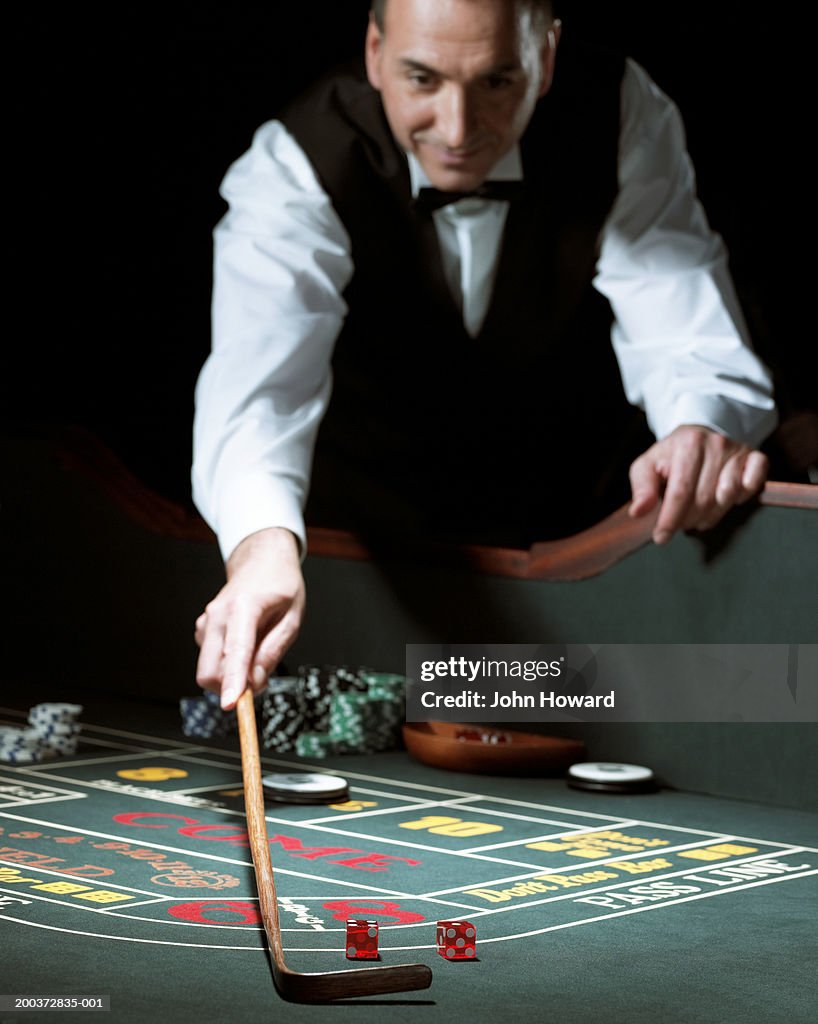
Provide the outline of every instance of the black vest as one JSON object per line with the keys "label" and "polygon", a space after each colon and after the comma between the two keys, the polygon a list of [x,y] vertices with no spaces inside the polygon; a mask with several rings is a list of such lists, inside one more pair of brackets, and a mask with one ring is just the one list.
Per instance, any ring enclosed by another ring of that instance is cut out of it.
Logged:
{"label": "black vest", "polygon": [[318,437],[307,523],[368,531],[413,532],[480,543],[521,545],[584,528],[627,498],[627,464],[649,441],[643,418],[627,405],[610,343],[611,309],[592,287],[600,230],[616,195],[620,92],[624,59],[608,53],[560,46],[555,83],[537,107],[520,145],[527,191],[510,208],[492,301],[480,334],[471,339],[446,285],[433,221],[413,212],[407,161],[391,135],[380,101],[360,70],[332,75],[285,111],[281,118],[306,153],[349,234],[355,271],[345,295],[349,310],[333,356],[334,393]]}

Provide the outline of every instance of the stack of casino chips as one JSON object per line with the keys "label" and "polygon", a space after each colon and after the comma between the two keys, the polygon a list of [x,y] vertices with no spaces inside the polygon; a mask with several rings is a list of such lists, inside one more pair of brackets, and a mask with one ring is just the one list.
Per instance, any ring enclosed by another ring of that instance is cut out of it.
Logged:
{"label": "stack of casino chips", "polygon": [[25,764],[36,763],[62,756],[68,756],[76,754],[80,729],[78,720],[83,709],[81,705],[65,703],[42,703],[31,707],[28,717],[29,726],[23,728],[0,726],[0,760],[14,764]]}
{"label": "stack of casino chips", "polygon": [[225,711],[221,709],[219,694],[207,691],[200,697],[180,697],[180,708],[184,736],[202,738],[224,737],[237,730],[237,720],[235,710]]}
{"label": "stack of casino chips", "polygon": [[271,680],[264,701],[263,744],[277,753],[295,753],[300,756],[318,758],[339,754],[370,753],[391,749],[400,745],[404,710],[405,677],[396,675],[375,673],[366,668],[300,666],[296,677]]}
{"label": "stack of casino chips", "polygon": [[[263,746],[277,753],[294,753],[300,756],[318,758],[339,754],[380,752],[400,746],[404,711],[405,677],[359,668],[300,666],[297,676],[272,677],[262,696],[261,733]],[[179,699],[185,736],[207,739],[226,736],[238,730],[235,711],[221,711],[218,694],[208,692],[200,697],[186,697]]]}
{"label": "stack of casino chips", "polygon": [[263,696],[262,713],[262,741],[264,746],[279,753],[295,752],[297,738],[306,727],[308,719],[308,701],[304,687],[304,681],[297,677],[272,677]]}

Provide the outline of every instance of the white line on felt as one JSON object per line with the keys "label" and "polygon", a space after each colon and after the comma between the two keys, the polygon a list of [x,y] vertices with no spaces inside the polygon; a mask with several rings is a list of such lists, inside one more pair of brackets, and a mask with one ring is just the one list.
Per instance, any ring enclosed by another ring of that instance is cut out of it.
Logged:
{"label": "white line on felt", "polygon": [[6,920],[23,925],[66,934],[100,939],[104,941],[114,940],[142,944],[158,945],[202,949],[225,950],[231,950],[267,954],[266,945],[260,945],[256,947],[224,945],[200,943],[178,942],[166,940],[146,939],[129,936],[122,936],[89,932],[46,924],[18,918],[0,912],[0,921]]}
{"label": "white line on felt", "polygon": [[[396,846],[405,849],[434,853],[449,857],[465,857],[470,860],[483,861],[494,864],[525,868],[538,867],[528,862],[468,853],[461,851],[433,846],[407,840],[389,839],[380,837],[377,842],[381,845]],[[302,821],[294,822],[290,819],[281,818],[265,813],[265,821],[291,828],[303,828],[333,835],[340,835],[360,841],[371,839],[368,835],[334,827],[310,824]],[[77,780],[77,784],[103,792],[117,794],[122,792],[90,780]],[[223,808],[203,808],[219,814],[244,818],[244,812]],[[153,845],[158,849],[176,849],[156,844],[147,843],[140,839],[141,845]],[[180,806],[172,801],[172,794],[169,795],[167,803],[173,806]],[[139,795],[126,792],[121,795],[133,797]],[[234,861],[213,857],[229,863]],[[106,838],[122,838],[120,837],[106,836]],[[85,830],[75,829],[81,833]]]}
{"label": "white line on felt", "polygon": [[[263,931],[263,924],[254,925],[246,924],[232,924],[228,922],[200,922],[139,916],[130,914],[125,912],[145,904],[141,903],[115,905],[100,912],[110,917],[123,918],[177,927],[202,928],[220,928],[247,931]],[[174,902],[216,903],[240,900],[244,902],[258,902],[258,896],[249,896],[239,893],[228,894],[222,893],[207,897],[201,896],[194,898],[177,898]],[[285,923],[281,923],[281,931],[287,934],[345,932],[345,924],[336,921],[337,927],[323,927],[317,930],[309,927],[292,927]],[[478,908],[464,903],[439,900],[429,900],[425,902],[439,904],[448,908],[456,908],[473,914],[479,912]],[[380,923],[381,931],[411,928],[430,927],[430,920],[426,920],[408,925]],[[339,902],[339,897],[325,894],[321,900]],[[354,900],[361,900],[365,898],[359,893],[348,898]],[[288,908],[284,905],[279,907],[281,915],[288,913]],[[288,899],[279,897],[279,903]],[[144,901],[148,906],[151,901]]]}
{"label": "white line on felt", "polygon": [[761,886],[818,875],[818,868],[796,874],[778,876],[771,878],[756,880],[743,884],[706,891],[675,899],[656,903],[647,906],[627,909],[597,916],[560,924],[516,934],[480,939],[480,944],[491,943],[531,937],[544,933],[606,920],[652,910],[658,910],[668,907],[721,895],[734,893]]}
{"label": "white line on felt", "polygon": [[[15,776],[0,776],[0,784],[8,784],[20,788],[25,788],[29,786],[37,787],[37,784]],[[39,786],[50,794],[62,792],[67,795],[76,796],[84,794],[78,794],[69,790],[60,790],[58,786],[49,785],[49,786]]]}
{"label": "white line on felt", "polygon": [[[134,834],[131,845],[150,848],[172,853],[176,855],[192,857],[230,864],[236,866],[251,866],[251,861],[224,857],[213,853],[170,846],[147,840],[141,835]],[[6,813],[2,816],[26,823],[51,828],[58,828],[68,832],[78,833],[105,840],[123,842],[123,833],[116,834],[101,832],[73,825],[25,817]]]}
{"label": "white line on felt", "polygon": [[[538,837],[530,837],[489,846],[479,847],[473,847],[472,850],[476,852],[488,849],[501,848],[506,846],[523,845],[535,842],[541,842],[569,837],[592,836],[604,832],[615,831],[611,829],[601,829],[597,826],[589,825],[546,834]],[[617,828],[628,828],[638,823],[633,821],[629,822],[625,821]]]}
{"label": "white line on felt", "polygon": [[[248,933],[263,932],[264,928],[262,922],[257,925],[251,924],[232,924],[228,922],[210,922],[210,923],[148,917],[116,912],[118,908],[112,908],[105,915],[112,918],[133,920],[163,926],[193,928],[206,928],[213,929],[217,928]],[[211,901],[200,897],[186,901],[189,902],[213,902],[225,900],[226,896],[214,896]],[[256,902],[257,898],[242,896],[233,896],[232,899],[240,899],[244,902]],[[141,904],[128,904],[121,907],[122,912]],[[294,930],[281,927],[282,932]],[[308,928],[303,931],[313,931]]]}
{"label": "white line on felt", "polygon": [[[377,783],[392,785],[399,789],[405,788],[456,797],[473,798],[476,794],[420,783],[414,783],[361,773],[349,772],[342,769],[335,769],[319,763],[314,765],[282,759],[278,759],[264,756],[263,762],[288,766],[305,770],[337,775]],[[140,740],[149,744],[158,743],[174,745],[183,750],[196,750],[205,749],[232,759],[240,759],[240,752],[182,744],[147,735],[83,723],[83,728],[125,738]],[[506,798],[481,795],[480,799],[518,806],[526,806],[537,810],[544,809],[613,821],[619,819],[608,815],[536,804]],[[18,711],[0,707],[0,711],[9,710],[18,715]]]}
{"label": "white line on felt", "polygon": [[[518,862],[501,858],[485,857],[478,854],[467,854],[457,850],[451,850],[429,845],[378,836],[377,841],[380,846],[388,845],[437,854],[444,856],[466,857],[470,859],[521,867],[529,867],[528,862]],[[338,828],[316,825],[308,825],[303,822],[297,822],[298,827],[309,828],[319,832],[342,836],[359,840],[372,838],[368,835]],[[291,826],[297,823],[288,822]]]}
{"label": "white line on felt", "polygon": [[[439,854],[450,857],[465,857],[469,859],[524,868],[531,866],[529,862],[517,861],[504,858],[487,856],[477,853],[434,846],[411,841],[378,837],[379,844]],[[317,824],[306,821],[293,822],[291,819],[278,817],[265,811],[265,820],[269,822],[287,827],[299,827],[333,835],[340,835],[359,840],[372,838],[367,835],[336,827]],[[75,784],[117,795],[120,791],[90,780],[74,780]],[[203,808],[222,815],[244,818],[244,812],[227,808]],[[174,806],[179,806],[173,799],[173,791],[168,791],[166,802]],[[121,794],[132,797],[139,795],[125,792]],[[384,811],[397,812],[397,808],[389,808]],[[145,799],[152,799],[151,794],[146,794]],[[51,777],[41,772],[40,777]],[[339,820],[350,821],[349,817]]]}
{"label": "white line on felt", "polygon": [[169,796],[178,795],[184,796],[193,795],[200,793],[212,792],[218,794],[222,790],[229,788],[233,788],[236,784],[241,788],[239,779],[235,785],[228,780],[220,783],[211,783],[207,785],[197,786],[182,788],[169,788],[165,791]]}
{"label": "white line on felt", "polygon": [[[230,785],[229,781],[221,784],[187,790],[170,789],[160,792],[164,795],[157,795],[157,791],[146,791],[144,794],[109,786],[100,781],[76,779],[74,784],[109,794],[155,801],[190,810],[206,811],[225,816],[246,819],[244,810],[213,806],[196,807],[174,798],[199,792],[216,791]],[[320,819],[296,820],[271,814],[268,806],[265,810],[265,820],[270,823],[287,827],[310,826],[315,822],[356,820],[364,815],[359,813],[345,814],[343,818],[332,816]],[[417,805],[413,804],[405,807],[390,807],[374,813],[413,812],[423,809],[423,804]],[[39,773],[39,778],[55,778],[65,781],[62,776]],[[363,833],[349,833],[356,838],[372,838]],[[416,844],[407,843],[411,848],[423,849]],[[84,799],[89,795],[84,793],[75,795]],[[323,828],[322,831],[336,832],[336,829]],[[439,806],[435,801],[426,806],[434,807]],[[8,806],[19,806],[17,803]]]}
{"label": "white line on felt", "polygon": [[88,794],[82,793],[68,795],[64,794],[45,798],[27,800],[22,798],[18,799],[13,802],[4,803],[0,804],[0,809],[15,807],[31,806],[57,802],[61,803],[67,801],[86,798]]}
{"label": "white line on felt", "polygon": [[138,761],[159,756],[164,757],[168,756],[166,752],[135,750],[130,746],[126,752],[114,754],[109,756],[99,756],[68,760],[44,762],[38,765],[26,765],[23,770],[34,772],[36,776],[48,776],[49,771],[57,767],[61,767],[67,770],[77,766],[102,765],[112,762],[120,763]]}
{"label": "white line on felt", "polygon": [[[340,880],[276,866],[276,875],[284,875],[354,888],[370,893],[381,893],[407,899],[415,898],[415,894],[351,881],[347,879]],[[149,841],[140,836],[134,836],[134,845],[151,848],[181,856],[214,861],[235,866],[252,867],[252,860],[241,860],[219,856],[213,853],[180,848]],[[13,814],[4,814],[5,817],[31,824],[53,828],[60,828],[65,831],[83,834],[107,840],[122,841],[122,834],[109,834],[74,826],[42,821]]]}
{"label": "white line on felt", "polygon": [[[184,808],[188,810],[205,811],[232,816],[245,817],[244,812],[215,806],[208,806],[198,807],[173,798],[179,792],[174,790],[160,791],[151,791],[147,786],[145,792],[134,792],[129,789],[113,787],[100,780],[80,779],[73,779],[74,784],[115,796],[126,798],[136,798],[170,804],[178,808]],[[63,782],[67,781],[63,776],[40,773],[37,777],[48,779],[55,778]],[[281,824],[293,824],[290,819],[280,819]],[[83,793],[78,795],[84,798],[89,795]],[[223,785],[230,785],[229,781]],[[268,816],[268,820],[274,820]]]}
{"label": "white line on felt", "polygon": [[[11,888],[0,885],[0,891],[27,900],[32,900],[57,906],[76,910],[86,913],[90,913],[100,916],[112,916],[107,913],[108,907],[96,906],[79,902],[76,898],[70,899],[66,898],[61,900],[51,896],[47,896],[33,892],[29,889]],[[0,922],[4,919],[3,907],[0,907]]]}
{"label": "white line on felt", "polygon": [[[641,879],[637,876],[630,876],[619,882],[612,882],[591,888],[579,887],[575,890],[533,900],[529,900],[522,904],[499,907],[484,907],[485,914],[498,914],[546,904],[571,900],[591,894],[601,893],[688,875],[719,868],[734,867],[767,859],[770,853],[760,853],[750,856],[724,861],[719,865],[711,861],[707,864],[695,863],[677,870],[651,873]],[[488,887],[506,882],[522,882],[540,879],[543,874],[568,874],[564,869],[554,871],[533,873],[527,876],[520,876],[516,878],[498,879],[474,886],[462,886],[453,890],[442,890],[424,894],[419,898],[427,898],[444,896],[451,892],[463,893],[469,896],[470,890]],[[782,852],[779,856],[793,855],[805,851],[800,846]],[[795,876],[781,875],[781,879]]]}
{"label": "white line on felt", "polygon": [[[333,815],[322,818],[297,821],[270,813],[269,808],[265,809],[265,820],[271,823],[286,826],[316,827],[318,830],[360,838],[361,833],[349,832],[322,823],[327,822],[350,822],[366,816],[393,814],[419,811],[425,808],[446,806],[437,801],[433,800],[402,807],[396,806],[365,812],[358,812],[338,818]],[[387,840],[382,841],[428,852],[438,852],[448,855],[460,855],[489,860],[493,863],[503,863],[513,866],[526,867],[528,863],[492,857],[480,858],[479,848],[468,850],[454,850],[425,845],[407,840]],[[217,791],[221,786],[230,785],[229,781],[219,784],[182,790],[174,789],[164,790],[164,797],[157,797],[155,793],[145,794],[145,798],[183,807],[190,806],[173,799],[173,795],[190,795],[198,792]],[[118,793],[134,797],[141,794],[114,789],[97,781],[72,779],[74,784],[109,793]],[[205,809],[221,815],[245,819],[244,811],[234,809],[213,807]],[[38,778],[55,778],[65,782],[64,777],[55,773],[39,772]],[[122,757],[114,756],[110,758],[91,760],[92,765],[101,761],[121,761]],[[513,842],[497,845],[522,846],[522,842]],[[192,760],[199,764],[203,762],[192,758],[184,757],[185,761]],[[514,815],[503,815],[501,811],[496,814],[514,819]],[[598,830],[598,826],[585,826],[590,829]],[[138,757],[151,757],[150,753]],[[133,760],[135,755],[129,755],[128,759]],[[232,767],[217,764],[216,767]],[[77,763],[72,761],[66,768]],[[553,822],[553,824],[566,824],[563,822]],[[545,819],[536,819],[542,823]]]}
{"label": "white line on felt", "polygon": [[[818,874],[817,870],[795,875],[757,881],[743,886],[703,893],[645,907],[633,908],[591,918],[554,925],[517,934],[480,939],[480,945],[536,936],[542,934],[654,910],[719,895],[725,892],[733,892],[792,879]],[[92,933],[30,921],[2,913],[0,919],[35,928],[79,936],[144,944],[216,950],[231,950],[266,954],[265,946],[253,947],[179,942]],[[287,952],[326,953],[337,955],[337,949],[324,949],[288,947]],[[428,944],[414,946],[388,947],[395,951],[402,951],[434,948]]]}
{"label": "white line on felt", "polygon": [[[400,805],[372,810],[352,812],[345,812],[341,811],[325,817],[309,819],[305,824],[316,825],[335,821],[356,822],[362,819],[398,813],[415,812],[440,806],[435,800],[416,804]],[[352,797],[352,801],[358,798]]]}
{"label": "white line on felt", "polygon": [[[121,905],[101,907],[99,911],[107,916],[122,916],[117,914],[117,910],[134,909],[138,907],[149,906],[171,902],[178,902],[178,897],[161,894],[157,894],[152,898]],[[146,918],[134,918],[141,920],[149,920]]]}
{"label": "white line on felt", "polygon": [[[599,865],[614,861],[630,860],[639,857],[658,856],[686,849],[700,847],[704,844],[712,845],[712,838],[704,839],[698,838],[688,843],[645,848],[611,852],[607,851],[598,858],[582,861],[578,860],[565,862],[570,869]],[[499,844],[501,848],[510,845],[526,847],[531,844],[548,840],[549,837],[533,837],[514,844]],[[730,834],[719,837],[721,842],[731,842],[736,838]],[[570,856],[571,850],[559,851],[536,851],[544,854],[553,853],[566,853]],[[560,868],[549,867],[544,870],[565,870],[565,864]],[[477,849],[492,849],[490,847]]]}
{"label": "white line on felt", "polygon": [[[599,831],[603,826],[596,824],[580,824],[538,816],[518,814],[511,812],[490,809],[483,807],[468,806],[465,809],[472,813],[495,817],[499,817],[542,824],[551,824],[563,827],[567,830],[586,831]],[[443,801],[439,802],[438,806],[458,808],[467,803],[477,803],[484,798],[476,797],[469,801],[463,798]],[[617,819],[615,826],[609,823],[606,828],[621,828],[634,823],[634,819]],[[566,808],[565,814],[569,817],[572,812]]]}
{"label": "white line on felt", "polygon": [[[426,798],[414,797],[403,794],[396,794],[391,792],[366,788],[357,785],[353,788],[356,795],[351,799],[360,799],[362,794],[366,796],[374,796],[397,801],[396,805],[391,808],[383,808],[384,812],[401,809],[401,801],[409,801],[404,806],[410,809],[420,809],[426,806],[441,806],[440,801],[433,798]],[[221,784],[213,784],[201,787],[166,790],[171,793],[189,794],[211,790],[216,791],[230,785],[229,781]],[[240,773],[242,769],[238,766],[218,765]],[[354,812],[350,815],[345,814],[344,821],[360,812]],[[334,775],[343,777],[343,773],[337,772]],[[203,763],[197,759],[196,763]]]}
{"label": "white line on felt", "polygon": [[[136,893],[141,896],[152,897],[155,893],[134,887],[126,886],[111,880],[107,877],[89,877],[51,869],[35,864],[25,863],[5,858],[0,855],[0,863],[22,871],[51,875],[57,880],[69,880],[74,884],[86,884],[90,890],[102,888],[109,888]],[[73,896],[70,900],[70,905],[75,905]],[[76,904],[86,910],[85,904]],[[71,898],[73,894],[65,894]]]}
{"label": "white line on felt", "polygon": [[[440,793],[473,801],[528,808],[537,811],[553,811],[560,814],[591,818],[609,822],[614,826],[626,819],[581,810],[487,795],[481,795],[419,783],[413,783],[332,768],[321,764],[313,765],[286,760],[264,757],[262,762],[273,764],[353,778],[394,786],[401,789],[420,790],[431,793]],[[167,756],[177,760],[190,760],[196,763],[206,763],[225,768],[232,767],[221,761],[198,760],[189,755],[204,750],[234,760],[240,760],[241,753],[166,740],[158,737],[83,723],[83,728],[137,740],[150,744],[161,743],[176,748],[171,751],[148,751],[147,755]],[[679,826],[646,820],[631,819],[631,823],[656,828],[660,828],[718,838],[722,834],[691,827]],[[746,842],[764,843],[773,846],[785,847],[789,844],[744,837],[735,837]],[[18,716],[22,714],[19,710],[0,707],[0,712],[6,712]],[[67,767],[76,762],[67,762]]]}

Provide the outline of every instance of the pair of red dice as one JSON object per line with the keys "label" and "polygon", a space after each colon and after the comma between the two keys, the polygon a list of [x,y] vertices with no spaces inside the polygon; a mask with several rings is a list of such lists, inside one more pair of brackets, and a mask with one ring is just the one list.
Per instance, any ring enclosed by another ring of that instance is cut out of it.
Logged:
{"label": "pair of red dice", "polygon": [[[471,922],[457,920],[437,921],[436,935],[437,952],[447,960],[461,960],[474,959],[476,955],[476,928]],[[378,959],[378,922],[374,920],[360,919],[348,919],[346,923],[346,958],[351,959]]]}

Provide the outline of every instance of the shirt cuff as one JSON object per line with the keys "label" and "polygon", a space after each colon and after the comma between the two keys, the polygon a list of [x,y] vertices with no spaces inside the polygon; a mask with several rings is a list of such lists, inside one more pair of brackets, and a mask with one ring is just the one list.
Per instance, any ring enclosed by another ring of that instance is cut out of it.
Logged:
{"label": "shirt cuff", "polygon": [[654,421],[651,425],[657,439],[661,440],[678,427],[684,425],[704,426],[731,439],[757,448],[777,426],[777,415],[773,399],[759,406],[745,404],[732,399],[728,400],[718,395],[696,394],[687,393],[680,396],[665,409],[651,417]]}
{"label": "shirt cuff", "polygon": [[225,562],[242,540],[254,533],[267,528],[284,528],[290,530],[297,539],[302,561],[306,554],[306,533],[300,501],[284,481],[265,473],[257,473],[228,484],[229,494],[219,508],[216,521],[216,531],[222,556]]}

